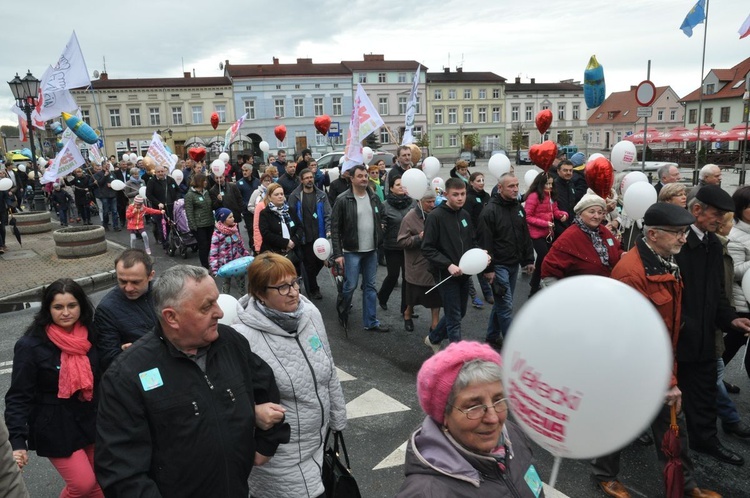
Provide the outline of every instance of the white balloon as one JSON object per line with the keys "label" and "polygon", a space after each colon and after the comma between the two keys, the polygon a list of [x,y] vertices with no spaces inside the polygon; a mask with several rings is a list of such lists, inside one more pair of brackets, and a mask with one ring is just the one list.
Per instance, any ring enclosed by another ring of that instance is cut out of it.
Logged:
{"label": "white balloon", "polygon": [[113,164],[112,163],[109,167],[109,171],[112,172],[114,172],[116,169],[115,165]]}
{"label": "white balloon", "polygon": [[339,159],[338,163],[340,167],[342,165],[343,165],[345,158],[346,157],[342,155]]}
{"label": "white balloon", "polygon": [[135,163],[136,161],[136,163],[143,160],[144,159],[143,156],[137,156]]}
{"label": "white balloon", "polygon": [[632,165],[636,159],[637,155],[635,144],[629,141],[624,141],[619,142],[613,146],[610,156],[610,161],[616,171],[622,171]]}
{"label": "white balloon", "polygon": [[130,159],[130,154],[128,153],[124,153],[121,158],[122,161],[125,162],[129,161]]}
{"label": "white balloon", "polygon": [[429,156],[423,160],[422,169],[428,179],[432,179],[436,177],[439,173],[441,168],[441,163],[437,158],[433,156]]}
{"label": "white balloon", "polygon": [[621,187],[621,191],[623,195],[627,192],[631,185],[636,184],[634,183],[644,182],[648,183],[648,177],[643,173],[639,171],[634,171],[629,173],[623,178]]}
{"label": "white balloon", "polygon": [[219,160],[220,160],[225,164],[227,164],[228,163],[230,158],[228,153],[224,152],[221,152],[219,156]]}
{"label": "white balloon", "polygon": [[234,321],[238,314],[237,308],[238,306],[238,301],[232,296],[228,294],[220,294],[217,302],[223,313],[223,317],[219,319],[219,323],[227,325],[231,325]]}
{"label": "white balloon", "polygon": [[48,161],[43,157],[42,157],[37,160],[37,164],[41,167],[45,167],[48,163]]}
{"label": "white balloon", "polygon": [[339,178],[340,174],[340,170],[337,168],[330,168],[326,170],[325,170],[328,175],[330,181],[332,182]]}
{"label": "white balloon", "polygon": [[26,166],[26,165],[22,163],[18,165],[18,170],[22,172],[26,172],[27,167]]}
{"label": "white balloon", "polygon": [[746,271],[742,279],[741,285],[746,301],[750,302],[750,271]]}
{"label": "white balloon", "polygon": [[178,169],[176,169],[172,171],[171,175],[174,180],[178,185],[181,184],[184,178],[184,175],[182,171]]}
{"label": "white balloon", "polygon": [[489,159],[488,166],[490,173],[499,179],[503,174],[510,172],[511,164],[509,158],[504,154],[496,154]]}
{"label": "white balloon", "polygon": [[129,161],[133,163],[137,162],[137,160],[138,156],[134,153],[130,153],[129,156]]}
{"label": "white balloon", "polygon": [[172,160],[173,164],[175,164],[179,161],[179,157],[175,154],[171,154],[170,156]]}
{"label": "white balloon", "polygon": [[464,274],[471,275],[475,275],[486,269],[488,265],[488,254],[483,250],[476,247],[465,252],[462,256],[458,265]]}
{"label": "white balloon", "polygon": [[139,188],[138,195],[144,198],[146,197],[146,187],[144,186]]}
{"label": "white balloon", "polygon": [[533,168],[531,169],[525,173],[524,178],[525,183],[527,187],[530,186],[539,173],[539,171]]}
{"label": "white balloon", "polygon": [[225,163],[220,159],[216,159],[211,163],[210,168],[213,174],[217,176],[223,175],[223,174],[225,170]]}
{"label": "white balloon", "polygon": [[593,161],[594,160],[600,157],[605,157],[603,154],[599,153],[595,153],[590,156],[589,157],[587,162]]}
{"label": "white balloon", "polygon": [[[525,304],[514,318],[503,348],[504,388],[516,420],[529,437],[556,456],[580,459],[587,459],[610,453],[623,447],[646,429],[663,405],[672,370],[672,348],[664,322],[651,303],[636,290],[614,279],[597,276],[578,276],[564,279],[540,293]],[[560,320],[561,313],[579,306],[582,301],[586,303],[586,320]],[[618,309],[626,314],[628,320],[612,320],[611,303],[617,303]]]}
{"label": "white balloon", "polygon": [[365,146],[362,150],[363,157],[365,165],[366,164],[367,164],[373,159],[374,155],[374,154],[373,150],[369,147]]}
{"label": "white balloon", "polygon": [[657,196],[656,191],[653,186],[646,182],[638,182],[631,185],[625,193],[623,197],[623,209],[630,218],[635,220],[642,219],[647,209],[657,201]]}
{"label": "white balloon", "polygon": [[11,189],[13,185],[12,180],[8,178],[2,178],[4,179],[0,179],[0,191],[7,191]]}
{"label": "white balloon", "polygon": [[445,181],[440,177],[436,177],[432,179],[431,184],[432,188],[438,190],[444,190],[445,188]]}
{"label": "white balloon", "polygon": [[259,148],[265,153],[268,153],[270,149],[270,148],[269,144],[265,141],[261,141],[259,144]]}
{"label": "white balloon", "polygon": [[314,242],[313,247],[314,253],[317,258],[325,262],[330,256],[332,251],[331,243],[325,238],[319,238]]}
{"label": "white balloon", "polygon": [[120,191],[124,189],[125,187],[125,183],[120,180],[116,179],[110,183],[111,188],[116,191]]}
{"label": "white balloon", "polygon": [[406,190],[409,196],[413,199],[420,200],[424,195],[427,190],[429,183],[423,171],[415,168],[411,168],[402,175],[401,182],[402,185]]}

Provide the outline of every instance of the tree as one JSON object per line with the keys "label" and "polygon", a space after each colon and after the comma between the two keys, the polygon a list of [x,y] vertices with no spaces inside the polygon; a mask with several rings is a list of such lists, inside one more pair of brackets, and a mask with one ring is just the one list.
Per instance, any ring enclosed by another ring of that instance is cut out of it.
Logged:
{"label": "tree", "polygon": [[563,146],[565,146],[569,145],[572,141],[572,137],[568,132],[567,130],[564,130],[558,133],[558,143]]}
{"label": "tree", "polygon": [[380,142],[378,138],[378,132],[374,132],[367,136],[364,142],[364,146],[370,147],[373,150],[378,150],[381,146]]}
{"label": "tree", "polygon": [[422,135],[419,140],[416,141],[415,144],[422,149],[426,149],[427,151],[428,156],[429,154],[429,146],[430,144],[429,137],[426,133],[422,133]]}
{"label": "tree", "polygon": [[2,125],[4,126],[0,126],[0,133],[4,133],[6,137],[11,138],[18,138],[19,136],[19,130],[18,126]]}
{"label": "tree", "polygon": [[464,149],[470,151],[471,151],[479,147],[479,133],[472,133],[464,136]]}
{"label": "tree", "polygon": [[525,141],[524,132],[524,128],[523,124],[519,124],[514,127],[513,132],[511,138],[511,146],[516,152],[517,159],[520,155],[520,149],[526,145]]}

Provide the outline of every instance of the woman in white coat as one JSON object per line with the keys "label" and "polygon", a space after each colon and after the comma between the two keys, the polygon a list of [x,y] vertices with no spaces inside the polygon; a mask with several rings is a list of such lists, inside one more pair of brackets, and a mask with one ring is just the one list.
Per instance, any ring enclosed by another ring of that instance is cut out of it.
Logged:
{"label": "woman in white coat", "polygon": [[[732,197],[735,205],[735,211],[734,215],[735,223],[728,236],[727,250],[733,261],[734,271],[733,291],[731,296],[726,296],[735,308],[740,317],[750,317],[750,307],[742,288],[742,281],[746,273],[750,268],[750,186],[744,186],[737,189]],[[730,330],[725,337],[725,351],[722,357],[726,367],[741,347],[746,344],[747,339],[741,332]],[[745,366],[746,372],[750,377],[750,354],[745,354]],[[732,392],[739,392],[738,387],[729,385],[728,389]]]}
{"label": "woman in white coat", "polygon": [[299,293],[300,281],[291,262],[283,256],[269,252],[258,255],[248,269],[247,279],[249,294],[240,299],[240,309],[233,327],[248,339],[252,350],[271,366],[274,372],[287,422],[291,425],[291,438],[288,444],[280,445],[274,457],[264,465],[254,467],[249,480],[251,496],[256,498],[285,496],[321,498],[325,493],[321,475],[323,464],[323,446],[327,430],[340,431],[346,427],[345,401],[337,374],[320,312],[310,301]]}

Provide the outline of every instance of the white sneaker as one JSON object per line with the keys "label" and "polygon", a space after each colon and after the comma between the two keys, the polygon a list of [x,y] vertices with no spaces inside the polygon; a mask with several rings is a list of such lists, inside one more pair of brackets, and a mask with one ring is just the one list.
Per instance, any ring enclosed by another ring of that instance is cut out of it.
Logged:
{"label": "white sneaker", "polygon": [[150,248],[146,248],[148,249],[145,249],[146,254],[151,255],[151,251]]}
{"label": "white sneaker", "polygon": [[433,344],[430,340],[429,335],[425,337],[424,342],[424,343],[432,349],[433,353],[433,354],[437,354],[439,352],[441,348],[441,344]]}

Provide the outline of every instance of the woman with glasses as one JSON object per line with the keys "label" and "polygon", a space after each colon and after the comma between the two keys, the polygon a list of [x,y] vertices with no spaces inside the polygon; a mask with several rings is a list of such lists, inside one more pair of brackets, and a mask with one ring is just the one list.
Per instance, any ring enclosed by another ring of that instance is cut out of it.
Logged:
{"label": "woman with glasses", "polygon": [[299,293],[300,281],[293,265],[286,257],[270,252],[258,255],[248,269],[247,278],[249,294],[240,299],[241,310],[232,326],[248,340],[252,350],[272,367],[280,393],[282,405],[275,410],[283,413],[291,427],[291,438],[288,444],[280,445],[274,457],[266,464],[254,467],[249,480],[251,495],[256,498],[285,496],[294,497],[322,497],[325,492],[322,481],[323,443],[328,430],[341,431],[347,426],[345,401],[332,356],[322,317],[318,309],[306,298]]}
{"label": "woman with glasses", "polygon": [[542,481],[533,463],[532,450],[529,441],[519,428],[508,419],[508,406],[502,381],[501,356],[488,345],[466,341],[453,343],[424,362],[417,376],[417,393],[420,404],[427,416],[420,427],[412,435],[408,444],[405,465],[406,478],[396,498],[427,497],[435,498],[466,496],[487,497],[517,497],[526,498],[543,497]]}
{"label": "woman with glasses", "polygon": [[681,183],[671,183],[664,186],[660,191],[658,197],[658,202],[665,202],[675,204],[684,208],[687,206],[687,191],[685,185]]}
{"label": "woman with glasses", "polygon": [[603,223],[606,213],[606,201],[590,189],[574,207],[575,217],[572,224],[555,240],[546,256],[542,265],[541,277],[545,286],[550,285],[555,281],[567,277],[581,275],[595,275],[608,277],[624,252],[620,242]]}

